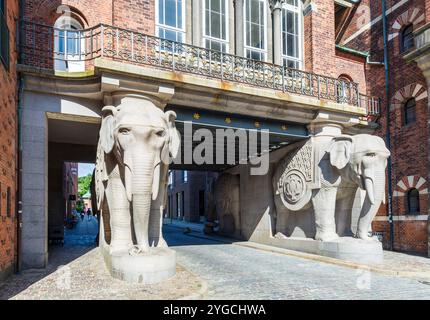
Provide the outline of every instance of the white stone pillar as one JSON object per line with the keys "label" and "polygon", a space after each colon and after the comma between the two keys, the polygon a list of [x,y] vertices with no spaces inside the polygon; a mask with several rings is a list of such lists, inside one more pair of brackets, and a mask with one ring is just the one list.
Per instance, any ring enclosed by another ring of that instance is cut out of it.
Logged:
{"label": "white stone pillar", "polygon": [[244,0],[235,0],[234,3],[235,10],[236,36],[236,50],[235,54],[238,56],[244,56]]}
{"label": "white stone pillar", "polygon": [[272,40],[273,42],[273,63],[278,65],[282,65],[281,45],[282,41],[281,21],[282,17],[282,2],[279,0],[273,0],[269,2],[272,13],[273,25],[273,36]]}

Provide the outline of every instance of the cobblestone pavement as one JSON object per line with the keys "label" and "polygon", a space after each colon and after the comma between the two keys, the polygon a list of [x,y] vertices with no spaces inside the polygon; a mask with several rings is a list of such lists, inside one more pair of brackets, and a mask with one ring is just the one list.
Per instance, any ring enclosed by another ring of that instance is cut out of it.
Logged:
{"label": "cobblestone pavement", "polygon": [[176,275],[162,284],[147,285],[137,284],[130,284],[111,278],[106,268],[102,257],[94,241],[97,234],[97,220],[89,220],[79,220],[78,226],[71,230],[66,230],[64,247],[58,246],[51,246],[49,252],[49,266],[43,270],[28,270],[13,276],[0,285],[0,300],[11,299],[39,300],[72,299],[143,299],[147,300],[154,299],[177,299],[196,293],[201,289],[202,283],[199,278],[178,266]]}
{"label": "cobblestone pavement", "polygon": [[363,270],[358,270],[299,258],[236,245],[223,243],[201,237],[197,233],[185,234],[180,228],[164,225],[164,232],[168,242],[178,254],[178,262],[186,268],[198,275],[208,282],[209,288],[207,299],[430,299],[430,282],[384,275]]}

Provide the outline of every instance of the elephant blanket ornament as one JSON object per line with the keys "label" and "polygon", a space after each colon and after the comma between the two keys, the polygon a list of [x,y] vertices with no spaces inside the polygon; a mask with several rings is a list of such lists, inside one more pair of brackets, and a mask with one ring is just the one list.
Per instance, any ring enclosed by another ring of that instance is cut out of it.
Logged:
{"label": "elephant blanket ornament", "polygon": [[112,276],[129,282],[146,283],[154,283],[162,281],[174,275],[176,269],[175,252],[168,248],[162,234],[162,226],[163,212],[166,201],[168,166],[170,160],[177,155],[180,143],[180,136],[175,127],[176,114],[171,111],[164,112],[149,100],[137,97],[123,97],[118,107],[108,105],[102,109],[102,121],[98,146],[95,175],[97,204],[100,213],[100,237],[99,244],[106,264]]}

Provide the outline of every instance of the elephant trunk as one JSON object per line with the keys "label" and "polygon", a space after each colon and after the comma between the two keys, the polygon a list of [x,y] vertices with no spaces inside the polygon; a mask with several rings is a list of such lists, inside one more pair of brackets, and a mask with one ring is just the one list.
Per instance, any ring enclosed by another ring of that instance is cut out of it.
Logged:
{"label": "elephant trunk", "polygon": [[137,244],[143,252],[149,250],[149,243],[148,232],[153,188],[154,170],[154,157],[139,151],[133,159],[133,164],[130,171],[130,178],[132,180],[125,184],[131,186],[131,199],[132,203],[134,228]]}
{"label": "elephant trunk", "polygon": [[365,239],[369,238],[369,233],[371,230],[371,224],[378,211],[381,204],[384,200],[385,194],[385,166],[380,168],[376,168],[373,170],[372,176],[363,176],[367,196],[364,202],[358,223],[357,236],[360,238]]}

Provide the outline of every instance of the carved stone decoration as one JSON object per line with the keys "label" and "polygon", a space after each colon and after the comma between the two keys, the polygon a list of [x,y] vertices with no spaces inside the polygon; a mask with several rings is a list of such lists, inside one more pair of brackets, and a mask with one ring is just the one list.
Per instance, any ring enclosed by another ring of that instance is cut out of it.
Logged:
{"label": "carved stone decoration", "polygon": [[286,208],[293,211],[300,210],[304,205],[308,203],[311,197],[311,189],[309,184],[313,179],[313,171],[312,166],[313,152],[311,143],[309,142],[302,147],[293,151],[282,161],[281,166],[283,172],[277,184],[276,194],[280,195],[282,201]]}
{"label": "carved stone decoration", "polygon": [[100,227],[99,244],[107,267],[113,277],[131,282],[146,283],[156,283],[173,276],[176,269],[175,252],[168,248],[162,233],[163,212],[166,201],[168,164],[171,158],[176,156],[180,142],[179,134],[175,127],[176,114],[171,111],[164,112],[149,98],[135,95],[119,94],[116,98],[117,106],[107,106],[102,109],[102,121],[97,153],[95,176],[95,187],[98,209],[100,213]]}

